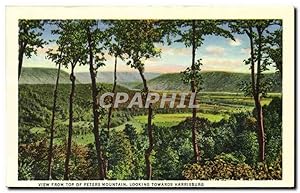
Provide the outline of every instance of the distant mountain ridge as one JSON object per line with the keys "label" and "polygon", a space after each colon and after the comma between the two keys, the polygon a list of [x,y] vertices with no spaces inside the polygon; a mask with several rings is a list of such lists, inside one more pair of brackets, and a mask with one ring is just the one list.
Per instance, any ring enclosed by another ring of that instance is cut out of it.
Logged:
{"label": "distant mountain ridge", "polygon": [[[19,84],[55,84],[57,73],[57,69],[51,68],[23,68],[22,71],[19,82]],[[119,85],[136,85],[142,82],[140,76],[138,72],[117,72],[117,81]],[[108,83],[113,83],[113,76],[114,78],[113,72],[97,72],[97,82]],[[89,72],[77,72],[75,74],[77,83],[82,83],[86,84],[91,82],[91,80]],[[61,69],[60,78],[60,83],[65,84],[70,84],[69,74]],[[161,73],[149,73],[145,72],[145,77],[149,80],[153,78],[158,77]]]}
{"label": "distant mountain ridge", "polygon": [[[19,80],[19,84],[55,84],[57,75],[57,69],[51,68],[22,68],[21,75]],[[66,72],[62,70],[61,70],[60,74],[60,78],[59,82],[63,84],[68,84],[70,83],[69,74]]]}
{"label": "distant mountain ridge", "polygon": [[[203,83],[202,85],[203,91],[218,92],[240,92],[240,88],[239,84],[244,81],[249,82],[250,80],[250,74],[242,73],[225,72],[215,71],[210,72],[202,72]],[[152,90],[173,90],[188,91],[190,90],[190,86],[182,82],[180,73],[170,73],[166,74],[152,73],[145,73],[146,78],[148,81],[148,87]],[[19,82],[19,84],[55,84],[57,73],[57,69],[47,68],[23,68]],[[142,86],[140,75],[136,72],[117,72],[117,81],[119,85],[125,86],[128,88],[138,89],[142,89],[143,85]],[[271,92],[281,92],[281,85],[280,76],[275,73],[269,73],[264,76],[274,83],[271,88]],[[97,75],[97,82],[108,83],[113,83],[113,72],[99,72]],[[90,83],[90,76],[88,72],[80,72],[76,74],[76,79],[77,83]],[[68,73],[62,70],[60,76],[60,84],[70,84],[69,75]]]}
{"label": "distant mountain ridge", "polygon": [[[141,79],[141,78],[138,72],[117,72],[117,80],[118,84],[122,85],[130,82],[142,82]],[[97,82],[113,83],[114,77],[114,73],[112,72],[103,72],[99,71],[97,74]],[[89,72],[79,72],[75,74],[77,78],[81,83],[90,83],[91,81]],[[161,74],[159,73],[145,72],[145,78],[149,80],[159,76]]]}
{"label": "distant mountain ridge", "polygon": [[[244,73],[223,72],[219,71],[214,71],[210,72],[209,71],[205,72],[202,72],[202,77],[203,81],[202,86],[202,91],[213,92],[240,92],[240,85],[243,81],[246,82],[250,82],[250,74]],[[181,73],[171,73],[169,74],[163,74],[155,78],[148,81],[148,85],[149,89],[154,90],[173,90],[190,91],[190,85],[184,84],[181,79]],[[271,88],[271,92],[281,92],[281,85],[280,76],[275,73],[265,73],[265,78],[273,82]],[[135,87],[135,89],[141,89],[144,85],[140,84]]]}

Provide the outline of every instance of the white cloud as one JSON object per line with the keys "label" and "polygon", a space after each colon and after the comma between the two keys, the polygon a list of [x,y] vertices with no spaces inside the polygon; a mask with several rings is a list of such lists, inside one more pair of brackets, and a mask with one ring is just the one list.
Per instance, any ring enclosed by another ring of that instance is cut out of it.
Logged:
{"label": "white cloud", "polygon": [[251,52],[250,48],[243,48],[239,51],[243,54],[250,55],[250,50]]}
{"label": "white cloud", "polygon": [[37,48],[37,55],[41,55],[46,56],[46,52],[50,50],[48,49],[53,49],[53,52],[56,52],[58,48],[58,45],[54,43],[49,43],[51,44],[44,45],[43,48]]}
{"label": "white cloud", "polygon": [[248,72],[248,68],[244,65],[241,59],[225,58],[204,58],[203,60],[203,64],[204,64],[202,68],[205,71],[224,71],[241,72]]}
{"label": "white cloud", "polygon": [[239,59],[235,59],[219,58],[220,59],[212,58],[207,58],[203,59],[203,61],[204,65],[229,65],[233,67],[236,66],[242,65],[242,61]]}
{"label": "white cloud", "polygon": [[157,47],[161,49],[161,54],[163,55],[178,56],[190,56],[192,53],[191,48],[187,48],[183,47],[184,48],[178,48],[163,46],[165,47]]}
{"label": "white cloud", "polygon": [[230,39],[229,38],[228,43],[230,46],[235,46],[233,47],[237,46],[240,46],[242,42],[241,41],[239,38],[235,38],[235,41]]}
{"label": "white cloud", "polygon": [[225,53],[225,48],[217,46],[207,46],[205,49],[206,54],[216,56],[223,56]]}

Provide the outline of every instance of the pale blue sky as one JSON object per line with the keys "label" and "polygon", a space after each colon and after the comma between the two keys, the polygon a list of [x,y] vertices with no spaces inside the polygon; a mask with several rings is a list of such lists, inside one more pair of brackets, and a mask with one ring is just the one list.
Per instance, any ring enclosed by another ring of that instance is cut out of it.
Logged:
{"label": "pale blue sky", "polygon": [[[227,39],[222,37],[210,36],[206,36],[202,46],[197,50],[196,59],[202,58],[203,67],[202,68],[203,71],[220,71],[243,72],[249,72],[249,66],[244,65],[243,60],[249,57],[249,41],[246,35],[239,35],[235,34],[234,36],[236,40],[235,42],[230,39]],[[157,44],[157,47],[161,48],[162,52],[160,58],[151,58],[145,62],[145,70],[148,72],[158,72],[162,73],[175,72],[179,72],[191,65],[191,56],[192,52],[191,48],[186,48],[182,43],[174,43],[169,46],[167,45]],[[37,56],[33,56],[29,59],[24,59],[24,67],[37,67],[56,68],[55,64],[46,58],[46,51],[50,48],[55,48],[55,43],[51,43],[41,50],[39,48]],[[106,66],[100,68],[101,71],[113,71],[113,58],[108,55],[107,56]],[[47,40],[57,38],[51,34],[51,27],[47,25],[43,34],[43,38]],[[118,71],[136,71],[125,64],[125,62],[119,61],[118,67]],[[83,72],[89,70],[88,66],[76,66],[76,72]]]}

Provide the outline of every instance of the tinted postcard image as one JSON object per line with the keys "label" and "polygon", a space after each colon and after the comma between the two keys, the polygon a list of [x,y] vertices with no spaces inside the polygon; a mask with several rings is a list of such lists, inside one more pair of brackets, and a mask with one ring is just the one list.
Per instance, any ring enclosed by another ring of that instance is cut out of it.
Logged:
{"label": "tinted postcard image", "polygon": [[[124,188],[149,187],[153,188],[192,187],[196,188],[209,187],[264,187],[263,181],[270,188],[278,182],[285,181],[283,173],[288,170],[285,156],[293,159],[294,151],[285,154],[283,133],[290,129],[292,140],[294,127],[284,127],[283,112],[283,99],[293,101],[293,98],[283,97],[283,81],[294,81],[285,74],[285,65],[293,66],[293,63],[284,65],[283,36],[285,32],[283,17],[271,18],[203,18],[199,17],[186,19],[174,18],[167,19],[153,18],[109,19],[95,18],[91,19],[81,18],[17,18],[17,42],[15,75],[17,90],[18,127],[17,132],[16,182],[33,183],[31,187],[119,187]],[[294,183],[290,183],[285,187],[292,187]],[[287,174],[293,179],[293,173]]]}

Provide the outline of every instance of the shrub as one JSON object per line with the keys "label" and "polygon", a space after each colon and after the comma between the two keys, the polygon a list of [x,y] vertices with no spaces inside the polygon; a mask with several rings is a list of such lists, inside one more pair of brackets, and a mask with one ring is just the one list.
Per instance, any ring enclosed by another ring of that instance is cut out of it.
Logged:
{"label": "shrub", "polygon": [[145,159],[144,155],[145,149],[146,149],[148,144],[147,141],[147,137],[144,135],[138,134],[136,130],[136,128],[129,124],[126,124],[125,127],[124,132],[125,134],[128,138],[130,142],[131,146],[131,150],[134,156],[133,155],[133,159],[132,164],[133,162],[132,174],[130,177],[130,179],[144,179],[145,173]]}
{"label": "shrub", "polygon": [[243,131],[242,133],[237,136],[235,146],[236,144],[236,151],[239,152],[245,156],[246,158],[245,162],[251,165],[254,165],[258,160],[258,149],[259,149],[257,136],[256,132],[248,131]]}
{"label": "shrub", "polygon": [[266,136],[266,160],[269,164],[270,163],[275,161],[282,150],[282,102],[281,98],[276,97],[271,101],[269,105],[263,107],[264,115],[265,132]]}
{"label": "shrub", "polygon": [[19,180],[42,180],[47,178],[46,174],[47,172],[47,143],[46,139],[30,144],[21,144],[19,145],[18,156],[18,176]]}
{"label": "shrub", "polygon": [[263,163],[259,163],[256,169],[256,172],[255,179],[262,180],[281,180],[282,178],[282,162],[281,158],[282,156],[280,152],[279,155],[274,162],[270,163],[271,164]]}
{"label": "shrub", "polygon": [[180,162],[179,154],[178,153],[176,149],[180,149],[181,144],[175,148],[173,147],[175,138],[174,137],[173,130],[167,127],[159,127],[154,125],[153,127],[154,131],[154,135],[155,143],[153,157],[153,179],[177,179],[181,176],[179,171],[181,171],[183,166]]}
{"label": "shrub", "polygon": [[112,132],[112,134],[113,138],[111,138],[110,143],[108,149],[109,156],[108,157],[112,159],[109,159],[108,172],[108,178],[111,179],[115,179],[122,180],[129,179],[132,174],[133,164],[133,155],[130,142],[126,135],[122,132]]}
{"label": "shrub", "polygon": [[189,164],[185,166],[183,173],[183,175],[185,179],[194,180],[212,180],[210,179],[217,180],[224,180],[228,179],[235,180],[245,180],[254,179],[255,177],[255,171],[248,165],[244,163],[237,163],[230,161],[225,161],[222,156],[216,156],[213,160],[209,161],[206,161],[202,164],[197,163],[193,164]]}
{"label": "shrub", "polygon": [[242,163],[236,158],[231,155],[222,154],[222,155],[216,157],[212,160],[208,160],[202,163],[198,163],[190,164],[185,165],[184,169],[182,173],[185,179],[192,180],[279,180],[282,178],[281,159],[279,158],[274,162],[272,164],[260,163],[256,167],[252,167],[246,163]]}

